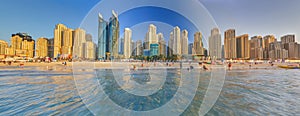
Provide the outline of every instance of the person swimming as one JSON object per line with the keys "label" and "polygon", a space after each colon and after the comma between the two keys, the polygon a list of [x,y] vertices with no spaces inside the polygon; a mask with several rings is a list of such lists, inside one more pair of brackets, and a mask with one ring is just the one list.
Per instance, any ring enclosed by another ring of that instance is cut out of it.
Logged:
{"label": "person swimming", "polygon": [[136,70],[136,65],[133,65],[133,70]]}
{"label": "person swimming", "polygon": [[192,66],[190,66],[191,71],[193,69],[195,68]]}

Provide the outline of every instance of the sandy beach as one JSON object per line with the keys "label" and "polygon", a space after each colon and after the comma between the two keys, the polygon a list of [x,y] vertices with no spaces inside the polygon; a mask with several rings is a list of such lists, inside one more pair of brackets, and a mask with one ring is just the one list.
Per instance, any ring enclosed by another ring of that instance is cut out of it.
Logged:
{"label": "sandy beach", "polygon": [[[43,63],[45,62],[37,63],[27,62],[25,63],[13,63],[10,65],[2,63],[0,63],[0,69],[3,68],[14,67],[37,67],[42,69],[47,68],[47,69],[53,67],[66,67],[70,69],[75,68],[85,67],[104,68],[120,68],[124,67],[131,68],[135,67],[140,69],[145,68],[149,68],[149,67],[153,68],[157,67],[174,68],[178,68],[180,67],[180,63],[168,63],[168,66],[166,62],[139,62],[67,62],[67,65],[62,65],[63,62],[59,62]],[[260,63],[256,64],[252,63],[233,63],[231,69],[232,70],[237,70],[256,69],[277,69],[279,65],[284,65],[293,64],[295,63],[274,63],[273,67],[271,64],[267,63]],[[182,67],[185,68],[192,66],[195,68],[201,68],[205,65],[209,69],[213,67],[226,67],[228,71],[228,64],[218,65],[205,64],[200,65],[197,63],[183,63]],[[20,64],[23,64],[23,66],[20,66]]]}

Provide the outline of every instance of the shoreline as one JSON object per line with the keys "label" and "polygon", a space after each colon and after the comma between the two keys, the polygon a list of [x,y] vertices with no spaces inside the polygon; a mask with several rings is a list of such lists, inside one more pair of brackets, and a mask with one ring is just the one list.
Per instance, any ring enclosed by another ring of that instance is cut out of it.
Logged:
{"label": "shoreline", "polygon": [[[163,63],[157,62],[146,62],[148,63],[142,62],[114,62],[116,63],[108,62],[67,62],[67,65],[63,65],[62,62],[58,62],[44,63],[45,62],[37,63],[28,62],[24,63],[13,63],[10,65],[2,63],[0,63],[0,68],[18,67],[22,68],[23,67],[35,67],[39,68],[52,67],[60,67],[75,68],[75,66],[79,68],[89,67],[100,68],[111,68],[124,67],[131,68],[135,67],[139,69],[148,68],[180,68],[180,63],[169,63],[170,66],[167,65],[166,62],[161,62]],[[292,63],[273,63],[274,65],[272,66],[268,63],[262,63],[256,64],[250,63],[252,64],[246,63],[242,64],[238,63],[232,63],[232,66],[230,70],[239,70],[258,69],[282,69],[277,66],[284,65],[288,65]],[[199,65],[197,64],[199,63],[183,63],[182,67],[185,68],[192,66],[196,68],[202,68],[203,65],[207,66],[208,68],[215,67],[226,67],[227,70],[229,70],[227,64],[217,65],[205,64]],[[19,65],[22,64],[22,66]]]}

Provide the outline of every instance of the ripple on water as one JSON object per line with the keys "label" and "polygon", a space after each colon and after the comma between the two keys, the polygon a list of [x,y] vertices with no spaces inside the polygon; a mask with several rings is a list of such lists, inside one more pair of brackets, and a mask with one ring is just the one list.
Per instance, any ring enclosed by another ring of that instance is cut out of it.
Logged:
{"label": "ripple on water", "polygon": [[[78,115],[82,116],[87,115],[92,115],[83,102],[78,94],[71,69],[63,67],[50,67],[52,70],[44,69],[38,70],[33,67],[16,68],[0,69],[0,115]],[[207,115],[296,115],[300,114],[300,86],[300,72],[297,70],[285,70],[277,69],[276,71],[272,70],[254,69],[252,70],[234,70],[227,72],[225,83],[218,100],[211,110],[209,111]],[[205,72],[200,74],[198,90],[194,98],[192,103],[182,115],[197,115],[209,82],[209,72]],[[99,88],[93,83],[89,83],[88,79],[105,79],[109,78],[100,77],[96,78],[93,70],[86,70],[78,69],[80,77],[77,86],[85,87],[85,90],[80,91],[82,95],[91,94],[95,95],[99,94]],[[108,87],[107,89],[112,91],[119,97],[124,97],[120,91],[122,89],[116,89],[112,87]],[[128,108],[135,109],[144,108],[132,102],[128,104]],[[100,104],[96,98],[88,97],[89,102],[86,104]],[[161,99],[148,97],[146,99],[154,101],[157,103],[162,103],[166,98]],[[108,86],[111,81],[104,81],[99,83],[104,86]],[[132,98],[127,101],[119,101],[123,103],[137,100]],[[176,101],[177,105],[184,103],[186,101]],[[172,80],[177,84],[179,84],[178,79]],[[158,104],[152,104],[152,107],[157,107]],[[170,91],[174,91],[174,88],[169,88]],[[141,101],[139,102],[141,103],[148,104]],[[172,82],[166,82],[170,84]]]}

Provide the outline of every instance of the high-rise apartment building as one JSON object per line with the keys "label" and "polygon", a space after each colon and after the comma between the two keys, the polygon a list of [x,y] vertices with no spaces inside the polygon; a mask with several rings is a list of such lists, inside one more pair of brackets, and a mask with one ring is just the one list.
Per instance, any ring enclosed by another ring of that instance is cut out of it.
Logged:
{"label": "high-rise apartment building", "polygon": [[259,60],[264,58],[264,49],[263,45],[264,47],[264,42],[262,36],[253,36],[252,38],[251,36],[250,45],[250,59],[259,59]]}
{"label": "high-rise apartment building", "polygon": [[211,36],[209,38],[209,55],[213,58],[217,59],[221,59],[221,52],[222,48],[220,47],[222,47],[221,42],[221,35],[218,28],[215,28],[211,30]]}
{"label": "high-rise apartment building", "polygon": [[143,55],[143,48],[142,41],[141,40],[137,40],[136,43],[136,54],[137,56],[142,55]]}
{"label": "high-rise apartment building", "polygon": [[48,39],[43,37],[42,37],[38,39],[36,43],[36,52],[35,56],[38,57],[43,58],[48,56]]}
{"label": "high-rise apartment building", "polygon": [[57,24],[54,31],[54,51],[53,55],[55,58],[60,56],[62,53],[63,40],[66,39],[71,39],[69,38],[64,38],[67,37],[64,32],[68,29],[65,25],[61,24]]}
{"label": "high-rise apartment building", "polygon": [[193,46],[194,52],[193,51],[194,55],[203,56],[204,56],[204,53],[203,40],[202,41],[203,37],[201,33],[202,32],[196,32],[194,35],[194,42]]}
{"label": "high-rise apartment building", "polygon": [[181,35],[180,37],[181,32],[179,27],[177,25],[175,28],[174,26],[173,33],[173,51],[174,49],[173,54],[176,55],[181,55]]}
{"label": "high-rise apartment building", "polygon": [[132,39],[131,41],[131,56],[136,56],[136,45],[134,41]]}
{"label": "high-rise apartment building", "polygon": [[124,38],[121,38],[120,43],[120,49],[119,53],[120,55],[124,55]]}
{"label": "high-rise apartment building", "polygon": [[237,52],[236,50],[237,58],[242,59],[247,59],[251,58],[249,56],[249,38],[248,34],[246,34],[236,37],[236,46]]}
{"label": "high-rise apartment building", "polygon": [[7,48],[6,49],[6,55],[11,55],[18,56],[22,57],[33,58],[35,54],[34,55],[35,49],[35,42],[32,38],[31,36],[30,36],[26,33],[18,33],[16,34],[12,34],[11,41],[11,47]]}
{"label": "high-rise apartment building", "polygon": [[225,58],[228,59],[233,59],[237,58],[237,53],[236,55],[237,51],[236,43],[235,30],[233,29],[228,29],[230,30],[226,30],[224,34],[224,46]]}
{"label": "high-rise apartment building", "polygon": [[276,41],[271,43],[270,42],[269,49],[269,58],[273,60],[281,59],[285,59],[288,58],[288,52],[287,50],[283,48],[283,44],[280,42]]}
{"label": "high-rise apartment building", "polygon": [[83,43],[83,49],[82,49],[84,54],[83,54],[85,59],[90,60],[95,60],[96,58],[96,44],[95,43],[91,41],[86,41],[88,42]]}
{"label": "high-rise apartment building", "polygon": [[5,51],[7,47],[8,48],[9,47],[7,42],[3,40],[0,40],[0,55],[5,55]]}
{"label": "high-rise apartment building", "polygon": [[173,46],[174,44],[174,33],[172,32],[171,31],[170,36],[168,43],[168,56],[172,56],[174,52]]}
{"label": "high-rise apartment building", "polygon": [[295,41],[295,35],[285,35],[281,37],[281,40],[284,47],[284,49],[288,50],[288,58],[291,59],[298,59],[298,52],[299,48],[298,50],[298,45]]}
{"label": "high-rise apartment building", "polygon": [[84,53],[82,52],[85,52],[81,49],[83,49],[83,43],[87,42],[86,41],[86,34],[85,30],[78,28],[77,30],[76,28],[73,32],[74,43],[73,47],[74,45],[73,50],[73,58],[84,58]]}
{"label": "high-rise apartment building", "polygon": [[164,37],[162,33],[159,33],[157,36],[159,43],[159,55],[167,56],[166,55],[166,40],[165,42]]}
{"label": "high-rise apartment building", "polygon": [[265,37],[264,35],[263,41],[263,45],[262,46],[264,50],[263,53],[264,51],[263,55],[264,59],[269,59],[269,54],[270,48],[269,50],[270,43],[277,41],[275,37],[272,35],[266,35]]}
{"label": "high-rise apartment building", "polygon": [[187,30],[183,30],[181,36],[181,54],[185,56],[189,55],[188,54],[188,31]]}
{"label": "high-rise apartment building", "polygon": [[128,59],[131,57],[132,50],[131,49],[132,36],[132,32],[129,28],[125,28],[124,35],[124,56],[127,60]]}
{"label": "high-rise apartment building", "polygon": [[48,55],[50,58],[54,58],[53,54],[54,56],[54,38],[52,38],[48,40]]}
{"label": "high-rise apartment building", "polygon": [[281,40],[282,44],[288,43],[295,42],[295,35],[290,35],[292,34],[288,35],[285,35],[281,37]]}

